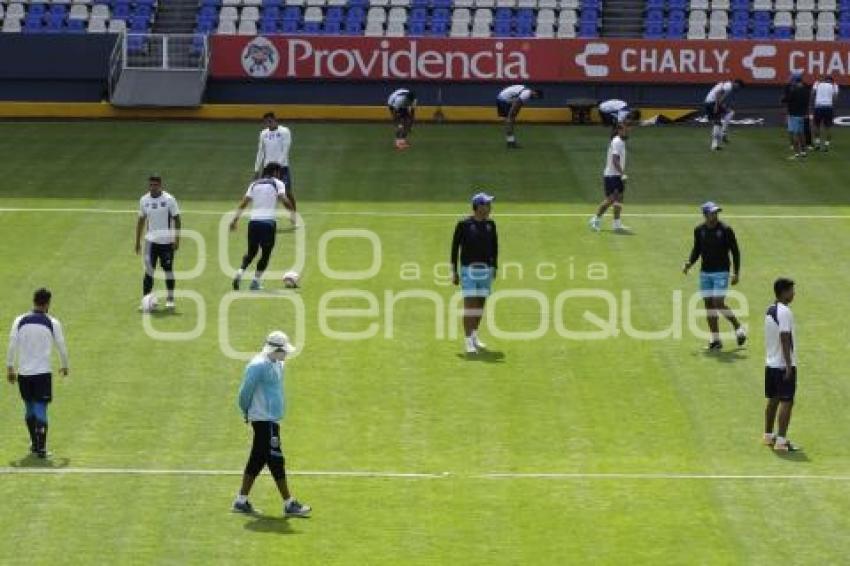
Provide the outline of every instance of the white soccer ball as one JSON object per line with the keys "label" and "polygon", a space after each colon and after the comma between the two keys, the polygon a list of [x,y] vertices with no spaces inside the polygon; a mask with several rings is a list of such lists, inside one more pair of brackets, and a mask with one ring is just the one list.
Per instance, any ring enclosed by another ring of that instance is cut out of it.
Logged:
{"label": "white soccer ball", "polygon": [[152,292],[142,298],[141,304],[141,308],[142,312],[147,313],[153,312],[157,308],[158,304],[158,299]]}
{"label": "white soccer ball", "polygon": [[297,288],[299,285],[300,276],[297,272],[293,271],[289,271],[284,274],[283,279],[284,286],[287,288]]}

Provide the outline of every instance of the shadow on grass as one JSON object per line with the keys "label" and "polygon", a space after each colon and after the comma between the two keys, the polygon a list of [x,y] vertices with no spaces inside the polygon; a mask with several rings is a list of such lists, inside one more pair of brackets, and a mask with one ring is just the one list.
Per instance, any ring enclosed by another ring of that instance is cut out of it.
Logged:
{"label": "shadow on grass", "polygon": [[505,353],[498,351],[491,351],[482,349],[476,354],[468,354],[462,353],[456,354],[460,359],[468,361],[490,363],[504,363],[505,359]]}
{"label": "shadow on grass", "polygon": [[254,515],[245,523],[244,528],[247,530],[260,533],[268,533],[284,535],[298,534],[297,531],[293,530],[289,519],[280,516],[258,515]]}
{"label": "shadow on grass", "polygon": [[30,454],[20,459],[10,461],[8,466],[18,468],[47,468],[51,469],[67,467],[70,463],[70,459],[65,457],[59,458],[51,458],[43,459],[38,457],[34,454]]}
{"label": "shadow on grass", "polygon": [[184,316],[182,312],[175,310],[162,309],[158,309],[145,314],[153,318],[164,318],[179,317]]}
{"label": "shadow on grass", "polygon": [[773,451],[773,453],[778,459],[791,462],[805,463],[809,463],[812,461],[805,452],[801,450],[790,452],[781,452]]}
{"label": "shadow on grass", "polygon": [[701,355],[707,359],[713,359],[720,363],[725,363],[729,364],[744,361],[750,358],[748,352],[744,347],[738,347],[732,350],[711,351],[713,350],[704,349],[698,350],[697,355]]}

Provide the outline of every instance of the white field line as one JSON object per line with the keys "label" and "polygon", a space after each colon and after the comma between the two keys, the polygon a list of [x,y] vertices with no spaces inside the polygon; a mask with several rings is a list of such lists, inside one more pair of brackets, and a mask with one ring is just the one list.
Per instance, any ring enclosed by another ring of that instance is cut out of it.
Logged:
{"label": "white field line", "polygon": [[[850,481],[850,475],[786,474],[711,474],[689,473],[503,473],[499,472],[475,474],[454,473],[450,472],[429,473],[380,471],[294,471],[287,474],[303,477],[403,479],[445,479],[450,478],[467,479],[516,480],[561,480],[574,481],[597,480],[665,480],[669,481],[688,480],[772,480],[846,482]],[[0,475],[99,475],[182,476],[242,476],[242,470],[157,469],[135,468],[27,467],[0,467]]]}
{"label": "white field line", "polygon": [[[303,216],[357,216],[399,218],[432,217],[446,217],[457,218],[463,216],[463,212],[449,213],[374,211],[325,211],[300,213]],[[121,214],[134,214],[139,212],[135,209],[73,208],[48,208],[0,207],[0,213],[11,212],[64,213]],[[777,219],[784,220],[805,219],[828,220],[843,220],[850,219],[850,215],[825,215],[809,214],[787,215],[776,214],[754,215],[746,215],[724,214],[724,218],[747,219]],[[539,212],[518,213],[498,212],[493,217],[586,218],[590,216],[590,212],[575,213]],[[699,218],[697,213],[628,213],[628,217],[647,218]],[[184,215],[194,215],[223,216],[231,211],[219,211],[203,210],[189,211],[183,210]]]}

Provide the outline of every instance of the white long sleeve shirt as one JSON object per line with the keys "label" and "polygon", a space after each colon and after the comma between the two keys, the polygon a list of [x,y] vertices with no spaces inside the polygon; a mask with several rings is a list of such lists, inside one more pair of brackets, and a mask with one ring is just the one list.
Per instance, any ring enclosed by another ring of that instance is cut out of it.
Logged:
{"label": "white long sleeve shirt", "polygon": [[7,356],[7,367],[14,368],[17,357],[17,373],[24,376],[51,373],[51,361],[52,347],[55,345],[60,357],[61,368],[68,368],[68,355],[61,325],[58,320],[42,312],[33,311],[21,315],[15,319],[10,332],[9,346]]}
{"label": "white long sleeve shirt", "polygon": [[255,165],[255,172],[261,172],[264,167],[271,163],[276,163],[285,167],[289,167],[289,152],[292,140],[290,129],[281,126],[274,130],[266,129],[262,130],[259,136],[259,142]]}

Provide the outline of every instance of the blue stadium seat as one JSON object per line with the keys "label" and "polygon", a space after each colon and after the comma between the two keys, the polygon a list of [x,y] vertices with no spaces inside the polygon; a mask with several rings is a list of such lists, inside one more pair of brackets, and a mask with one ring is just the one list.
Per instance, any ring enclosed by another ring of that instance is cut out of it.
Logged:
{"label": "blue stadium seat", "polygon": [[128,19],[130,15],[130,4],[123,2],[115,5],[112,11],[112,19]]}
{"label": "blue stadium seat", "polygon": [[681,39],[685,38],[686,34],[686,24],[683,20],[683,22],[672,22],[668,23],[666,32],[665,37],[669,39]]}
{"label": "blue stadium seat", "polygon": [[838,26],[838,32],[837,37],[841,40],[846,41],[850,40],[850,23],[840,23]]}
{"label": "blue stadium seat", "polygon": [[647,24],[654,23],[652,24],[661,23],[664,21],[664,14],[662,10],[658,9],[648,10],[645,17],[645,23]]}
{"label": "blue stadium seat", "polygon": [[730,39],[748,39],[748,26],[745,22],[744,24],[736,24],[731,26],[729,36]]}
{"label": "blue stadium seat", "polygon": [[321,22],[310,21],[312,22],[304,22],[303,28],[303,32],[306,34],[315,35],[320,34],[321,30]]}
{"label": "blue stadium seat", "polygon": [[259,23],[258,30],[260,34],[265,35],[277,34],[280,29],[277,23],[274,19],[262,19]]}
{"label": "blue stadium seat", "polygon": [[85,21],[78,19],[72,19],[68,20],[66,30],[69,33],[86,33],[86,25]]}
{"label": "blue stadium seat", "polygon": [[415,8],[410,11],[409,18],[408,22],[425,22],[428,18],[427,9],[421,8]]}
{"label": "blue stadium seat", "polygon": [[369,0],[348,0],[348,4],[347,4],[349,8],[356,7],[365,8],[369,6]]}
{"label": "blue stadium seat", "polygon": [[449,22],[451,19],[451,11],[447,8],[438,8],[433,11],[431,19],[432,22]]}
{"label": "blue stadium seat", "polygon": [[842,11],[839,13],[838,22],[841,23],[850,23],[850,11],[844,10],[846,11]]}
{"label": "blue stadium seat", "polygon": [[664,25],[659,22],[652,22],[654,23],[647,22],[645,25],[644,34],[644,38],[649,39],[660,39],[664,37]]}
{"label": "blue stadium seat", "polygon": [[753,24],[770,24],[772,21],[772,16],[771,12],[765,11],[754,11],[753,14]]}
{"label": "blue stadium seat", "polygon": [[352,21],[346,21],[344,28],[345,34],[350,35],[362,35],[363,31],[363,26],[362,22]]}
{"label": "blue stadium seat", "polygon": [[516,21],[532,22],[536,21],[535,20],[535,13],[533,9],[522,8],[518,10],[516,14]]}
{"label": "blue stadium seat", "polygon": [[428,34],[432,36],[436,36],[441,37],[447,36],[449,32],[449,20],[432,21],[429,26],[428,30]]}
{"label": "blue stadium seat", "polygon": [[770,24],[765,25],[764,23],[753,24],[753,27],[750,38],[755,39],[768,39],[770,36]]}
{"label": "blue stadium seat", "polygon": [[731,0],[731,8],[733,11],[740,10],[749,12],[750,6],[750,0]]}
{"label": "blue stadium seat", "polygon": [[514,37],[520,37],[518,38],[529,37],[534,37],[534,26],[533,22],[523,21],[518,21],[514,33]]}
{"label": "blue stadium seat", "polygon": [[262,0],[261,7],[266,8],[273,7],[282,8],[284,4],[283,0]]}
{"label": "blue stadium seat", "polygon": [[211,6],[202,6],[198,13],[198,19],[217,19],[218,15],[218,11],[215,7]]}
{"label": "blue stadium seat", "polygon": [[280,7],[276,6],[267,6],[262,10],[261,19],[276,20],[283,20],[283,13]]}
{"label": "blue stadium seat", "polygon": [[350,7],[346,15],[346,21],[358,22],[362,24],[365,19],[365,10],[361,7]]}
{"label": "blue stadium seat", "polygon": [[197,22],[195,29],[195,33],[201,33],[205,34],[212,33],[216,28],[216,23],[211,20],[201,20]]}
{"label": "blue stadium seat", "polygon": [[145,17],[150,19],[153,13],[153,8],[147,5],[135,5],[131,11],[131,17]]}
{"label": "blue stadium seat", "polygon": [[578,36],[582,38],[593,38],[598,37],[598,32],[597,25],[594,21],[593,23],[582,22],[579,26]]}
{"label": "blue stadium seat", "polygon": [[591,21],[595,22],[599,20],[599,15],[598,10],[590,8],[588,9],[582,9],[580,15],[580,21]]}
{"label": "blue stadium seat", "polygon": [[677,10],[672,10],[668,13],[668,17],[667,19],[668,23],[677,22],[685,22],[687,18],[684,10],[675,9]]}
{"label": "blue stadium seat", "polygon": [[453,4],[453,0],[432,0],[432,6],[435,8],[443,8],[448,9],[452,8]]}
{"label": "blue stadium seat", "polygon": [[497,8],[494,15],[494,21],[498,22],[499,21],[510,21],[513,17],[513,11],[509,8]]}
{"label": "blue stadium seat", "polygon": [[668,9],[673,10],[684,10],[688,9],[689,4],[687,0],[668,0]]}
{"label": "blue stadium seat", "polygon": [[645,7],[646,10],[665,10],[665,4],[664,0],[647,0]]}
{"label": "blue stadium seat", "polygon": [[301,8],[297,6],[287,6],[284,10],[282,18],[284,22],[288,21],[292,21],[299,22],[302,16]]}
{"label": "blue stadium seat", "polygon": [[220,7],[222,4],[222,0],[201,0],[200,4],[202,5],[200,6]]}
{"label": "blue stadium seat", "polygon": [[67,14],[67,10],[68,10],[66,6],[61,4],[53,4],[50,8],[49,12],[48,12],[50,16],[61,16],[63,19]]}
{"label": "blue stadium seat", "polygon": [[299,31],[299,20],[291,20],[283,20],[281,25],[280,30],[283,34],[297,34]]}
{"label": "blue stadium seat", "polygon": [[341,7],[329,7],[326,12],[324,20],[326,23],[331,22],[342,22],[343,18],[343,11]]}
{"label": "blue stadium seat", "polygon": [[494,21],[493,28],[493,36],[498,37],[510,37],[512,33],[512,22],[509,20],[498,20]]}
{"label": "blue stadium seat", "polygon": [[34,18],[36,17],[41,18],[47,13],[47,9],[45,4],[32,4],[27,12],[26,18],[32,17]]}
{"label": "blue stadium seat", "polygon": [[425,36],[425,22],[417,20],[418,21],[410,21],[408,24],[408,36]]}
{"label": "blue stadium seat", "polygon": [[427,9],[429,7],[430,1],[431,0],[412,0],[411,5],[412,9],[421,8]]}
{"label": "blue stadium seat", "polygon": [[778,27],[774,29],[773,38],[785,40],[786,39],[793,39],[793,32],[792,28],[788,27]]}
{"label": "blue stadium seat", "polygon": [[732,16],[729,23],[733,25],[738,24],[748,24],[749,20],[749,11],[737,10],[732,12]]}
{"label": "blue stadium seat", "polygon": [[322,33],[325,35],[339,35],[341,31],[341,21],[327,21],[327,18],[324,22],[322,29]]}
{"label": "blue stadium seat", "polygon": [[150,22],[146,19],[142,18],[130,18],[127,22],[129,28],[131,32],[142,33],[147,32],[149,27]]}
{"label": "blue stadium seat", "polygon": [[138,53],[143,52],[146,48],[146,40],[144,36],[136,35],[129,35],[127,38],[127,50],[132,53]]}

